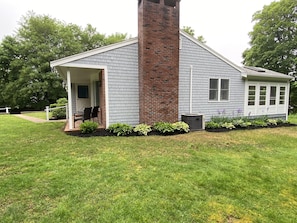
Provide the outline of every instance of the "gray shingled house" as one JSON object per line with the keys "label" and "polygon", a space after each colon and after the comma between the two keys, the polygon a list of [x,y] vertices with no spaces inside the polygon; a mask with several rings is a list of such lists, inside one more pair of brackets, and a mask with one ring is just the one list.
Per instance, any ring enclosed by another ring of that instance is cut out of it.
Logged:
{"label": "gray shingled house", "polygon": [[[203,114],[205,120],[209,120],[213,116],[266,116],[288,118],[288,109],[289,93],[291,77],[287,75],[256,67],[239,67],[201,42],[179,29],[179,0],[138,0],[139,33],[137,38],[131,39],[111,45],[99,48],[51,62],[51,66],[64,78],[68,89],[68,107],[69,117],[78,111],[82,111],[86,107],[99,105],[101,119],[103,126],[107,127],[111,124],[120,122],[135,125],[141,123],[151,124],[158,121],[165,121],[174,122],[180,120],[183,114]],[[69,129],[73,129],[73,119],[69,118]]]}

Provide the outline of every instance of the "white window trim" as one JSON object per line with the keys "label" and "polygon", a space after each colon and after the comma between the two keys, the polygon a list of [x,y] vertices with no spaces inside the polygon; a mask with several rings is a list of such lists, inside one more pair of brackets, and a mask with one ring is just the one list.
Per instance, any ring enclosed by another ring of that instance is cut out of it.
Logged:
{"label": "white window trim", "polygon": [[[230,100],[230,79],[228,78],[209,78],[208,89],[208,102],[212,103],[223,102],[229,102]],[[210,80],[212,80],[213,79],[218,80],[218,100],[211,100],[209,99],[210,93]],[[221,100],[221,80],[228,80],[228,100]]]}

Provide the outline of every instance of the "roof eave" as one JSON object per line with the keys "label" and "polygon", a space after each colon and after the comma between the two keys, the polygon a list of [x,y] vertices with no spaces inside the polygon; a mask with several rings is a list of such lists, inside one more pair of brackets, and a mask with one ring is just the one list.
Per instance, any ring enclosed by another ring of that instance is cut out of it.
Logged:
{"label": "roof eave", "polygon": [[66,57],[53,61],[50,62],[50,67],[52,68],[66,64],[84,58],[95,55],[101,53],[105,52],[119,48],[132,44],[137,43],[138,39],[137,36],[136,38],[132,38],[121,42],[101,47],[91,50],[77,54]]}

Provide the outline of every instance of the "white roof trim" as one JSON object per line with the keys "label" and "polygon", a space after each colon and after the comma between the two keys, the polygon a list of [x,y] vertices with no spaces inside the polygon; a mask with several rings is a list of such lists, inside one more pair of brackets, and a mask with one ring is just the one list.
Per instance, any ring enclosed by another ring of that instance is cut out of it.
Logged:
{"label": "white roof trim", "polygon": [[293,80],[294,77],[281,73],[270,70],[264,68],[256,67],[252,67],[246,66],[242,68],[242,69],[246,71],[247,75],[245,78],[258,78],[274,80],[285,80],[290,81],[288,80]]}
{"label": "white roof trim", "polygon": [[106,46],[101,47],[91,50],[81,53],[70,56],[50,62],[50,65],[52,68],[58,66],[65,66],[65,64],[70,63],[77,60],[91,56],[105,52],[119,48],[136,43],[138,42],[138,38],[134,38]]}

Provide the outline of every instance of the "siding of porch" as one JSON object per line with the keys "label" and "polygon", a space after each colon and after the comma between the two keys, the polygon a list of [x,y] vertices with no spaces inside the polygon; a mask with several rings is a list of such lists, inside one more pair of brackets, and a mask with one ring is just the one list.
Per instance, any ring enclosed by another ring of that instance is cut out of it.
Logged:
{"label": "siding of porch", "polygon": [[[218,57],[189,39],[182,35],[181,34],[182,42],[181,40],[182,46],[180,52],[180,59],[179,104],[179,118],[183,114],[190,112],[190,66],[193,65],[193,94],[192,113],[199,113],[204,114],[205,119],[208,120],[213,116],[218,116],[219,112],[225,111],[225,115],[228,116],[238,115],[238,111],[244,111],[245,83],[241,77],[241,73],[236,69]],[[209,78],[220,78],[229,79],[229,101],[225,102],[211,102],[208,100],[209,96]]]}
{"label": "siding of porch", "polygon": [[138,71],[138,47],[136,43],[130,45],[91,56],[90,57],[75,61],[73,63],[83,64],[98,65],[102,65],[107,66],[108,77],[108,83],[109,111],[109,124],[118,123],[125,123],[133,125],[139,124],[139,94]]}

